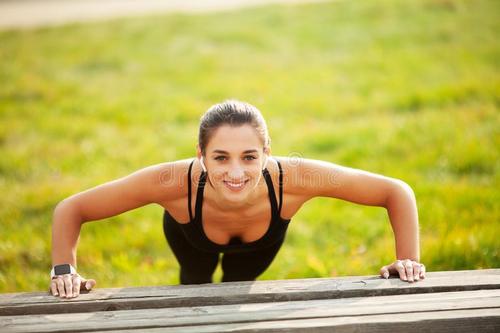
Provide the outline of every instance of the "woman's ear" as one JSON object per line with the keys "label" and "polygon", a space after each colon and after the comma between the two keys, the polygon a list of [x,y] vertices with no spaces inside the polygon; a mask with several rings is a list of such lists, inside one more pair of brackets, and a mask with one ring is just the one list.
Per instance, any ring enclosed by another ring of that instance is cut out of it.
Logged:
{"label": "woman's ear", "polygon": [[202,152],[200,147],[198,143],[196,146],[197,157],[200,158],[202,156]]}
{"label": "woman's ear", "polygon": [[200,161],[201,166],[204,172],[207,172],[206,166],[205,166],[202,152],[200,147],[198,143],[196,147],[197,151],[197,156]]}

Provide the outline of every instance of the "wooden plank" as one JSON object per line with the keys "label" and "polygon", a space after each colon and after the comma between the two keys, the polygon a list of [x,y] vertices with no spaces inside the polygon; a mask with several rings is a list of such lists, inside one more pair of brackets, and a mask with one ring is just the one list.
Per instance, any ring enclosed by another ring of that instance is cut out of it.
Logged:
{"label": "wooden plank", "polygon": [[138,332],[148,328],[157,327],[175,327],[248,323],[266,321],[310,319],[320,318],[381,315],[386,314],[399,314],[403,315],[430,312],[453,311],[457,310],[500,309],[500,290],[481,290],[477,291],[436,293],[369,297],[323,300],[285,302],[211,306],[118,311],[86,313],[46,315],[14,316],[0,317],[0,331],[5,332],[17,333],[22,332],[65,332],[69,330],[81,332],[93,331],[96,327],[103,330],[133,329]]}
{"label": "wooden plank", "polygon": [[295,333],[329,333],[333,332],[340,333],[360,333],[397,332],[414,333],[429,332],[452,333],[498,333],[500,329],[500,309],[480,309],[478,310],[460,310],[418,313],[376,315],[370,316],[357,316],[283,320],[248,323],[191,326],[164,328],[155,328],[135,330],[110,330],[103,331],[98,330],[95,332],[120,333],[132,333],[136,332],[147,333],[219,333],[227,332],[238,333],[280,333],[284,332]]}
{"label": "wooden plank", "polygon": [[500,269],[490,269],[486,270],[437,272],[427,273],[427,278],[412,284],[402,281],[397,278],[385,279],[375,276],[285,280],[245,282],[235,282],[200,285],[97,289],[86,294],[81,294],[77,299],[61,299],[45,293],[17,293],[0,295],[0,316],[11,315],[65,313],[140,309],[174,307],[254,303],[342,298],[406,294],[493,289],[500,289]]}
{"label": "wooden plank", "polygon": [[[474,309],[472,310],[459,310],[432,312],[359,316],[332,317],[254,322],[250,323],[226,323],[190,326],[168,327],[145,327],[138,329],[131,328],[114,330],[104,330],[99,326],[94,326],[89,332],[126,332],[130,333],[139,332],[151,333],[162,332],[189,333],[250,332],[303,332],[307,329],[307,333],[322,332],[426,332],[450,332],[454,333],[489,332],[499,332],[500,326],[500,309]],[[74,330],[71,325],[67,325],[65,330],[60,332],[87,332]],[[11,333],[7,329],[4,333]],[[30,332],[28,331],[15,331],[19,332]]]}

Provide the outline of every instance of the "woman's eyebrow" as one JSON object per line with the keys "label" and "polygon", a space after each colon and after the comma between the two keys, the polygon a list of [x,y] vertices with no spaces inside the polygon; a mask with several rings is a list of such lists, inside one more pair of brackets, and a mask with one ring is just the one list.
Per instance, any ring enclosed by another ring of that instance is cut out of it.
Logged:
{"label": "woman's eyebrow", "polygon": [[230,154],[226,151],[217,149],[215,150],[213,150],[212,153],[217,154]]}
{"label": "woman's eyebrow", "polygon": [[249,149],[251,150],[246,150],[242,153],[245,154],[258,153],[258,150],[254,149]]}
{"label": "woman's eyebrow", "polygon": [[[225,154],[229,155],[229,152],[223,150],[217,149],[212,152],[213,153]],[[242,154],[256,153],[259,151],[255,149],[249,149],[251,150],[245,150]]]}

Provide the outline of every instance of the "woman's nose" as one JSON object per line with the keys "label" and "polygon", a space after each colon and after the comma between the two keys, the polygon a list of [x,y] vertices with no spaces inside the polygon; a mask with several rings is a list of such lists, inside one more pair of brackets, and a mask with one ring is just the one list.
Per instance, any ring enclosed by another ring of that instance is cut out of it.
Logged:
{"label": "woman's nose", "polygon": [[240,165],[236,164],[234,165],[232,165],[228,172],[228,175],[231,179],[236,180],[240,179],[244,177],[244,170]]}

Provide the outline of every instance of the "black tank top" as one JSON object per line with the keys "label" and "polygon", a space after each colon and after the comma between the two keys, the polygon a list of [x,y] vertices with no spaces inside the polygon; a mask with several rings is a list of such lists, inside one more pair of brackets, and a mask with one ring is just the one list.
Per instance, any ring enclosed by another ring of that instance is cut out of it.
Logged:
{"label": "black tank top", "polygon": [[285,236],[290,220],[281,218],[281,213],[283,194],[283,174],[281,165],[279,161],[275,159],[279,168],[279,206],[277,203],[275,192],[271,177],[267,168],[263,169],[263,176],[266,182],[271,206],[271,220],[268,228],[265,234],[260,238],[254,241],[245,243],[238,237],[231,238],[229,244],[223,245],[212,242],[206,235],[203,229],[202,222],[202,208],[204,187],[206,183],[207,173],[202,171],[200,175],[197,191],[195,206],[195,216],[193,216],[191,208],[191,171],[194,160],[191,163],[188,170],[188,206],[190,221],[187,223],[179,223],[165,210],[165,218],[177,223],[191,245],[201,250],[208,252],[241,252],[252,251],[274,245],[277,241],[282,241]]}

